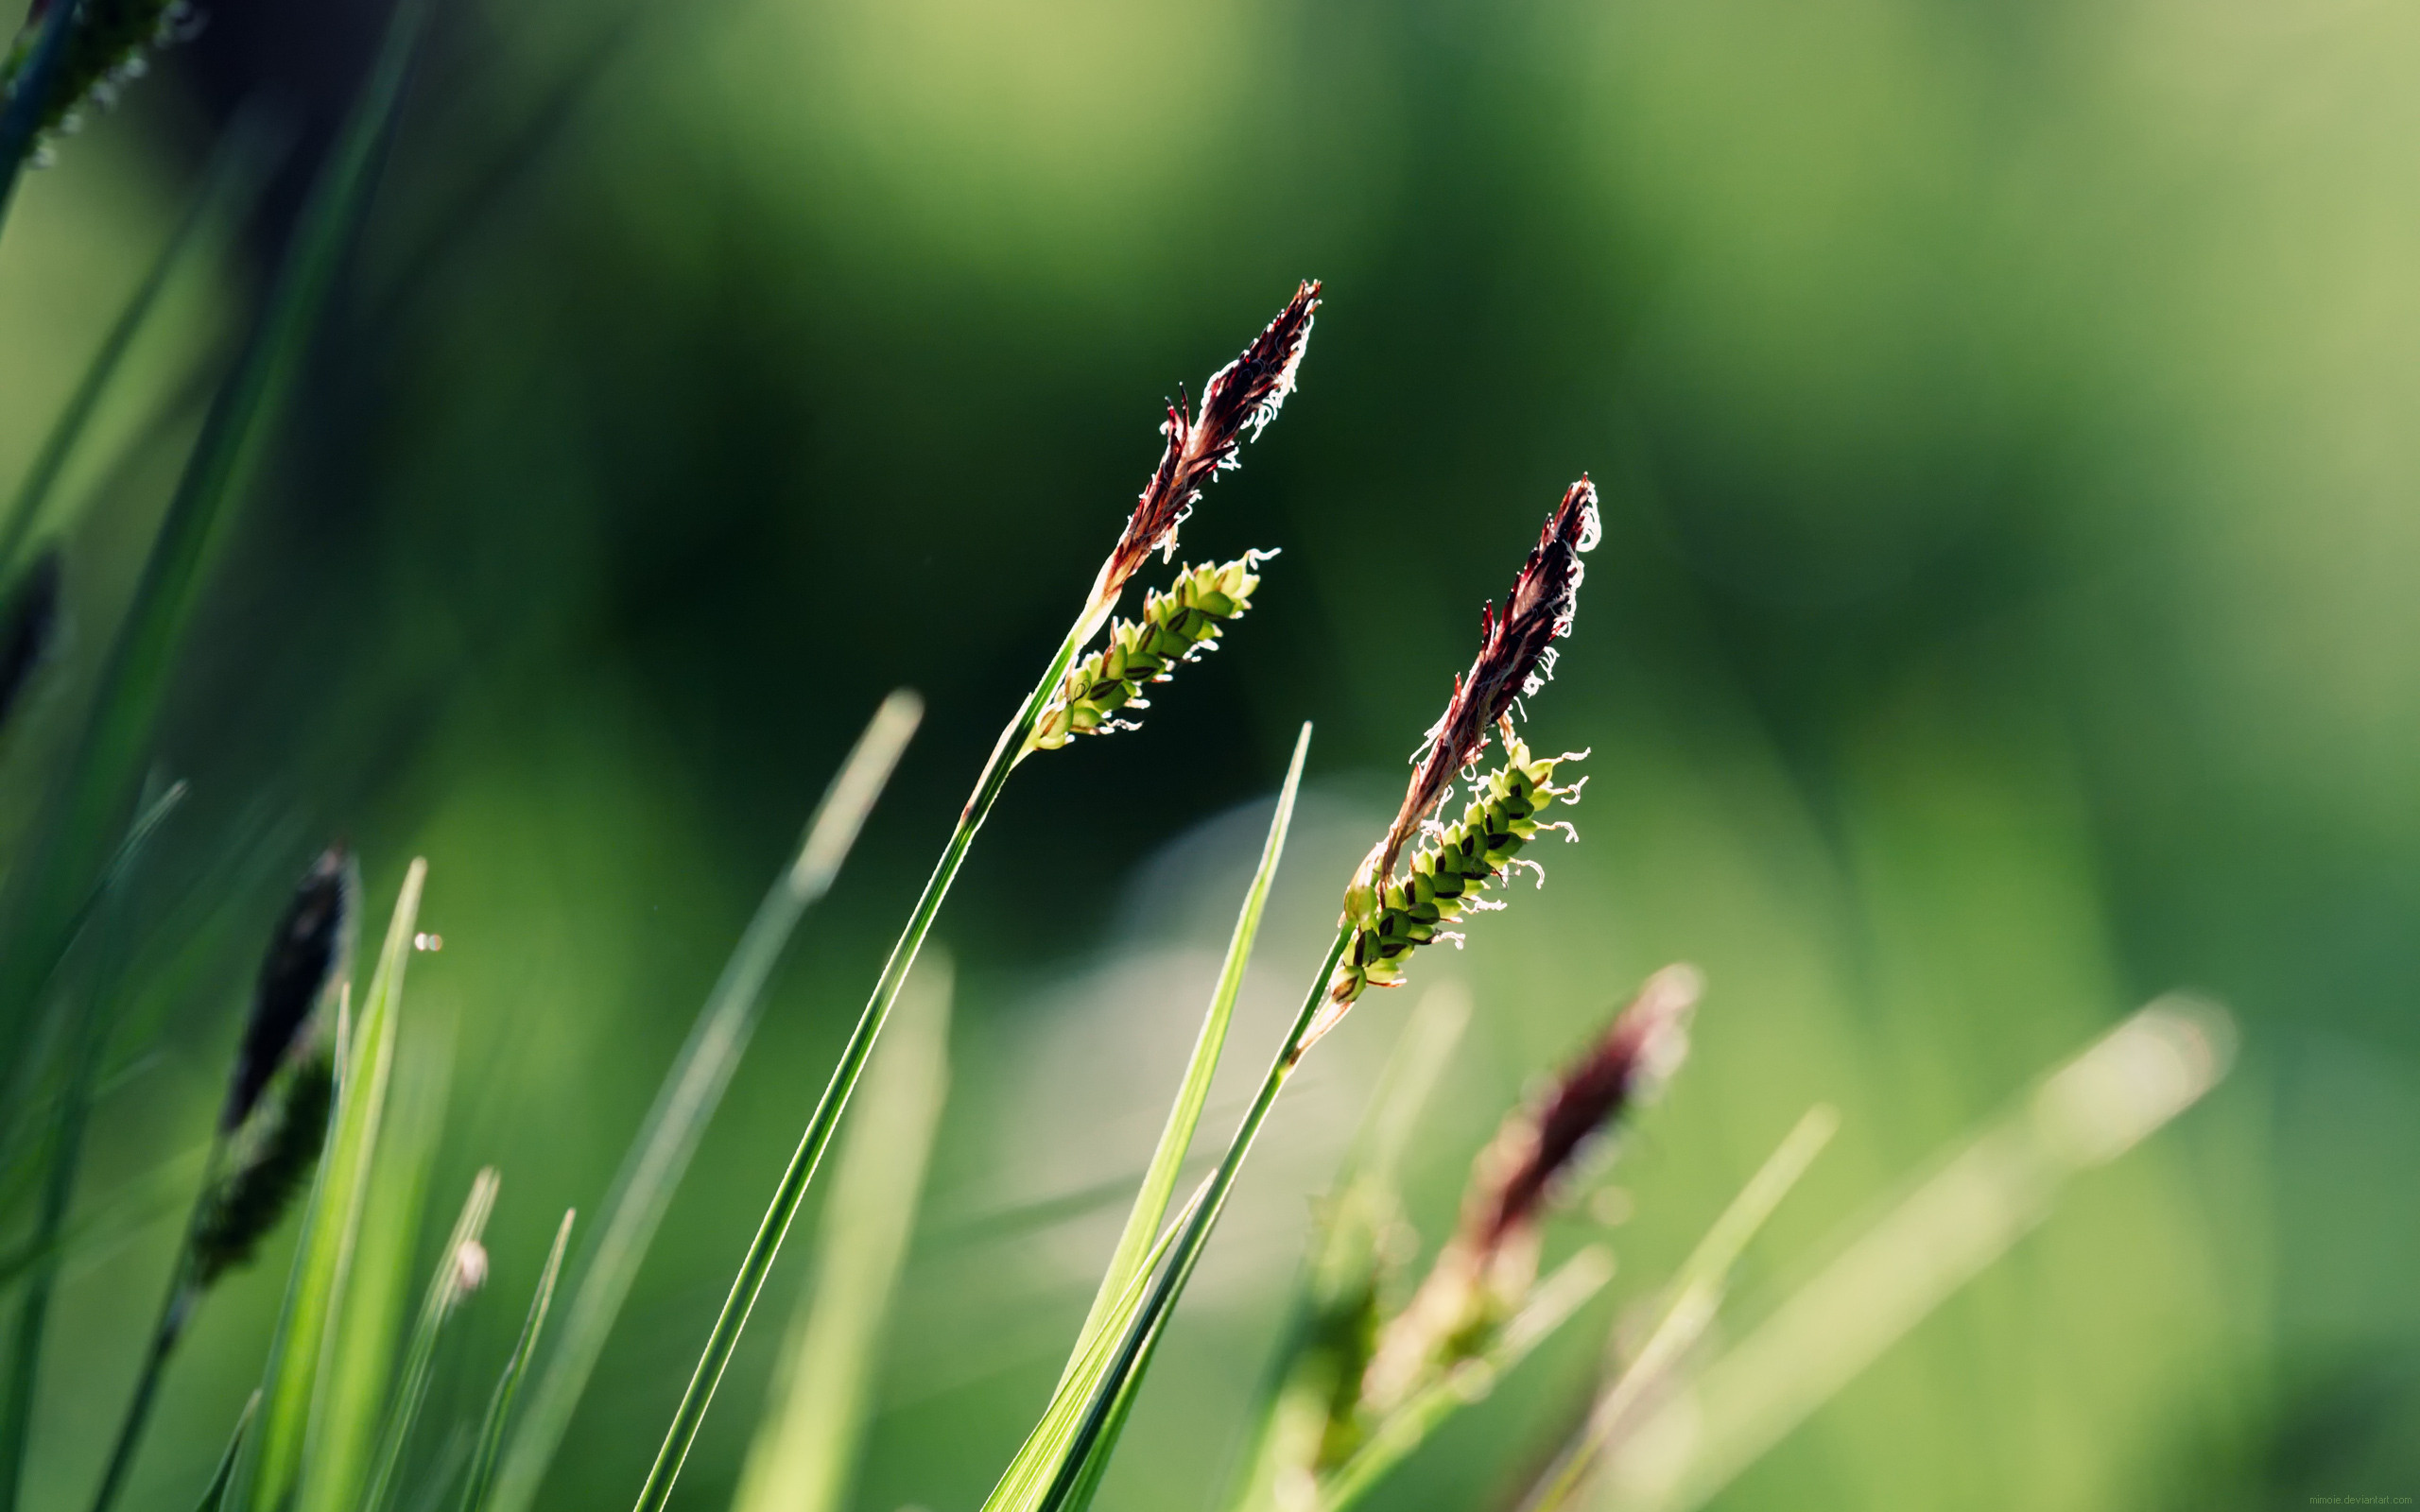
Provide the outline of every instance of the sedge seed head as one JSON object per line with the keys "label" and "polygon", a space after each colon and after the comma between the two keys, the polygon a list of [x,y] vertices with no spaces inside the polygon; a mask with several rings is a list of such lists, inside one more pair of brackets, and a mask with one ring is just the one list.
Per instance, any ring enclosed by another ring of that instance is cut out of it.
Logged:
{"label": "sedge seed head", "polygon": [[262,1092],[249,1117],[230,1130],[198,1215],[193,1242],[196,1282],[204,1287],[248,1260],[304,1188],[323,1148],[334,1106],[336,1087],[333,1037],[317,1035],[302,1056],[285,1063]]}
{"label": "sedge seed head", "polygon": [[[44,135],[72,133],[85,106],[110,107],[128,84],[147,71],[149,54],[192,35],[198,28],[198,14],[188,0],[82,0],[70,30],[43,107],[39,128]],[[0,99],[14,94],[30,66],[44,22],[60,0],[34,0],[0,70]]]}
{"label": "sedge seed head", "polygon": [[1069,670],[1027,738],[1022,754],[1063,747],[1076,736],[1139,728],[1122,713],[1149,707],[1140,691],[1146,684],[1168,681],[1178,664],[1195,661],[1216,648],[1224,627],[1248,611],[1259,582],[1256,566],[1277,553],[1254,551],[1226,563],[1184,567],[1167,590],[1149,593],[1140,618],[1113,621],[1104,646],[1080,660]]}
{"label": "sedge seed head", "polygon": [[266,954],[220,1120],[221,1132],[234,1129],[251,1115],[279,1067],[306,1048],[315,1037],[320,1005],[348,972],[358,909],[359,877],[356,864],[347,849],[338,844],[322,852],[297,886],[274,932]]}
{"label": "sedge seed head", "polygon": [[1154,551],[1171,556],[1178,529],[1205,487],[1219,472],[1236,468],[1241,444],[1255,438],[1272,421],[1292,390],[1320,301],[1320,283],[1303,282],[1287,306],[1236,358],[1219,370],[1204,387],[1198,416],[1184,396],[1169,405],[1162,427],[1164,454],[1134,508],[1115,550],[1104,563],[1093,593],[1096,604],[1113,603],[1133,574]]}

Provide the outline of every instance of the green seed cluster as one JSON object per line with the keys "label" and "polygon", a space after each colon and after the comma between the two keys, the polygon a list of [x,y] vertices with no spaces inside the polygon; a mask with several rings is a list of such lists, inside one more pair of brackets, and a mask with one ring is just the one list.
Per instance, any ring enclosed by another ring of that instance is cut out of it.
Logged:
{"label": "green seed cluster", "polygon": [[1406,876],[1385,883],[1382,898],[1372,877],[1357,877],[1346,896],[1346,917],[1357,926],[1328,992],[1331,1014],[1341,1011],[1369,986],[1395,986],[1412,951],[1438,938],[1470,908],[1493,906],[1479,897],[1546,825],[1537,816],[1555,800],[1576,801],[1580,784],[1559,787],[1552,782],[1558,765],[1574,757],[1535,758],[1521,740],[1507,736],[1505,763],[1483,780],[1460,821],[1436,833],[1415,851]]}
{"label": "green seed cluster", "polygon": [[1025,750],[1057,749],[1075,736],[1134,727],[1115,717],[1121,709],[1149,707],[1139,696],[1143,684],[1167,680],[1178,662],[1195,660],[1219,639],[1220,626],[1244,614],[1259,580],[1253,570],[1263,554],[1248,553],[1244,558],[1219,565],[1205,564],[1184,569],[1167,591],[1149,593],[1140,620],[1117,620],[1110,626],[1108,645],[1075,663],[1025,742]]}
{"label": "green seed cluster", "polygon": [[[68,118],[88,100],[106,106],[113,102],[118,88],[143,71],[150,53],[188,31],[193,14],[187,0],[85,0],[73,23],[40,124],[45,134],[68,126]],[[47,5],[30,14],[0,71],[0,94],[13,89],[32,59]]]}

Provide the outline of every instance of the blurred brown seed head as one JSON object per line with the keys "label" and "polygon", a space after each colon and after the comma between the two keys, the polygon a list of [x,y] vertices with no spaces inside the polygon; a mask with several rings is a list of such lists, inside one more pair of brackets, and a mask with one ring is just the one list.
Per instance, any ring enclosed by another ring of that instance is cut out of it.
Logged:
{"label": "blurred brown seed head", "polygon": [[280,1065],[296,1050],[332,984],[343,978],[349,968],[359,892],[358,867],[343,846],[333,846],[320,856],[298,885],[273,935],[263,964],[220,1122],[221,1131],[233,1130],[251,1113]]}
{"label": "blurred brown seed head", "polygon": [[1219,472],[1236,467],[1239,448],[1273,420],[1293,387],[1320,301],[1319,281],[1305,281],[1277,318],[1233,361],[1214,374],[1204,388],[1198,417],[1183,397],[1168,408],[1162,431],[1167,440],[1163,457],[1143,492],[1115,550],[1104,563],[1092,593],[1096,607],[1114,601],[1129,578],[1155,550],[1171,554],[1177,530],[1204,488]]}

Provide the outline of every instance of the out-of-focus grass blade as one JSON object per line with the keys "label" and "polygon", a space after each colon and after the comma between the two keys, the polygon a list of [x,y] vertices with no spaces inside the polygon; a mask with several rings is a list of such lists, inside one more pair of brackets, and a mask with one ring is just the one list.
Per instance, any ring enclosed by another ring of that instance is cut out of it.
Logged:
{"label": "out-of-focus grass blade", "polygon": [[224,204],[230,217],[239,217],[265,178],[271,153],[261,130],[249,116],[239,118],[215,151],[200,186],[169,238],[117,317],[44,438],[42,447],[0,519],[0,574],[14,574],[20,554],[91,421],[160,297],[216,208]]}
{"label": "out-of-focus grass blade", "polygon": [[786,1345],[780,1379],[748,1457],[734,1505],[736,1512],[839,1512],[858,1458],[880,1341],[912,1232],[928,1154],[947,1093],[951,968],[945,954],[928,951],[908,981],[892,1026],[870,1063],[859,1117],[842,1138],[832,1190],[819,1226],[815,1280]]}
{"label": "out-of-focus grass blade", "polygon": [[1283,851],[1313,730],[1307,722],[1300,731],[1256,868],[1240,908],[1220,973],[1200,1028],[1188,1066],[1117,1245],[1061,1379],[1063,1386],[1089,1345],[1098,1336],[1107,1314],[1142,1269],[1143,1259],[1160,1230],[1185,1156],[1195,1135],[1219,1059],[1274,874]]}
{"label": "out-of-focus grass blade", "polygon": [[576,1213],[567,1209],[560,1224],[518,1339],[494,1389],[480,1428],[461,1503],[461,1512],[479,1512],[486,1502],[510,1415],[518,1390],[539,1341],[564,1259]]}
{"label": "out-of-focus grass blade", "polygon": [[2068,1177],[2113,1160],[2198,1100],[2225,1074],[2234,1037],[2230,1020],[2215,1005],[2167,998],[2138,1012],[2048,1077],[2012,1113],[1986,1127],[1686,1388],[1663,1401],[1608,1452],[1599,1506],[1623,1512],[1682,1512],[1702,1505],[1942,1302],[2043,1220]]}
{"label": "out-of-focus grass blade", "polygon": [[389,1389],[436,1152],[443,1133],[452,1049],[449,1036],[405,1035],[398,1021],[393,1087],[364,1197],[356,1238],[335,1301],[321,1348],[295,1506],[296,1512],[354,1512],[363,1503],[381,1423],[389,1418]]}
{"label": "out-of-focus grass blade", "polygon": [[109,936],[123,902],[125,884],[156,829],[185,796],[185,783],[174,783],[138,816],[105,873],[99,892],[102,947],[91,988],[80,996],[70,1029],[74,1041],[64,1084],[56,1102],[43,1148],[47,1163],[43,1203],[26,1246],[35,1257],[10,1334],[5,1399],[0,1399],[0,1510],[17,1506],[36,1397],[48,1307],[59,1266],[60,1240],[70,1213],[92,1098],[112,1026],[117,954]]}
{"label": "out-of-focus grass blade", "polygon": [[373,976],[361,1000],[359,1020],[342,1024],[341,1080],[329,1139],[316,1178],[268,1368],[261,1430],[239,1461],[228,1505],[241,1512],[282,1512],[300,1486],[323,1353],[340,1308],[384,1113],[404,973],[426,872],[426,861],[415,858],[406,872]]}
{"label": "out-of-focus grass blade", "polygon": [[1536,1287],[1526,1306],[1500,1332],[1487,1349],[1413,1396],[1375,1428],[1367,1442],[1320,1485],[1318,1512],[1340,1512],[1356,1504],[1454,1413],[1487,1395],[1497,1382],[1601,1289],[1614,1274],[1611,1253],[1599,1246],[1589,1246],[1572,1257]]}
{"label": "out-of-focus grass blade", "polygon": [[1554,1512],[1587,1482],[1604,1447],[1624,1420],[1711,1325],[1727,1290],[1730,1274],[1746,1246],[1839,1129],[1839,1114],[1829,1105],[1816,1105],[1802,1117],[1695,1247],[1668,1289],[1656,1323],[1626,1365],[1599,1395],[1579,1435],[1550,1467],[1522,1512]]}
{"label": "out-of-focus grass blade", "polygon": [[233,1477],[238,1454],[261,1400],[261,1391],[256,1387],[248,1397],[225,1449],[197,1505],[197,1512],[217,1512]]}
{"label": "out-of-focus grass blade", "polygon": [[[18,869],[27,890],[13,902],[9,934],[0,948],[0,1042],[22,1044],[42,988],[63,948],[72,919],[137,783],[177,643],[216,524],[247,475],[277,402],[290,384],[340,264],[363,220],[377,164],[391,135],[407,63],[428,0],[401,0],[368,83],[320,172],[269,293],[233,369],[216,397],[145,561],[129,610],[112,638],[82,731],[45,810],[43,825]],[[272,1392],[267,1425],[274,1427],[278,1410]]]}
{"label": "out-of-focus grass blade", "polygon": [[1473,1003],[1466,988],[1449,981],[1428,988],[1415,1007],[1384,1070],[1331,1197],[1323,1204],[1297,1286],[1291,1318],[1265,1386],[1252,1443],[1225,1505],[1237,1511],[1274,1504],[1280,1474],[1288,1467],[1313,1464],[1327,1425],[1340,1366],[1315,1346],[1340,1312],[1359,1312],[1380,1263],[1379,1246],[1401,1211],[1395,1176],[1412,1130],[1468,1022]]}
{"label": "out-of-focus grass blade", "polygon": [[500,1179],[492,1166],[477,1173],[457,1222],[439,1255],[407,1347],[368,1486],[358,1503],[364,1512],[383,1512],[427,1391],[438,1337],[450,1315],[485,1276],[483,1257],[476,1270],[468,1269],[494,1203]]}
{"label": "out-of-focus grass blade", "polygon": [[904,688],[886,697],[826,790],[809,822],[795,860],[769,887],[702,1008],[617,1177],[554,1346],[531,1388],[527,1409],[511,1435],[492,1493],[499,1512],[526,1512],[536,1493],[667,1206],[753,1031],[765,985],[804,912],[827,891],[921,718],[922,699]]}

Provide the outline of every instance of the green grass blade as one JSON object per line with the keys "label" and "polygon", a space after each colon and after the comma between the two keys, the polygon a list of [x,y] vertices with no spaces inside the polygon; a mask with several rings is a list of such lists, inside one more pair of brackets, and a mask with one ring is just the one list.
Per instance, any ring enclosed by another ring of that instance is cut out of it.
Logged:
{"label": "green grass blade", "polygon": [[1107,620],[1110,606],[1095,603],[1071,627],[1050,664],[997,742],[845,1045],[745,1254],[635,1504],[636,1512],[663,1512],[751,1312],[883,1026],[963,861],[1016,764],[1019,750],[1073,660]]}
{"label": "green grass blade", "polygon": [[407,869],[372,982],[362,997],[358,1020],[345,1025],[338,1100],[298,1248],[266,1378],[262,1428],[239,1464],[229,1504],[242,1512],[282,1512],[300,1485],[323,1350],[333,1334],[361,1219],[391,1070],[403,978],[426,872],[426,862],[416,858]]}
{"label": "green grass blade", "polygon": [[0,1509],[13,1509],[18,1502],[39,1384],[39,1373],[50,1300],[59,1268],[60,1242],[70,1214],[94,1091],[112,1027],[117,954],[110,938],[124,898],[124,885],[155,831],[185,795],[185,784],[174,783],[138,817],[106,872],[100,889],[101,961],[70,1027],[73,1042],[65,1082],[54,1105],[50,1129],[43,1143],[47,1161],[43,1202],[27,1246],[37,1256],[19,1301],[15,1327],[11,1330],[5,1400],[0,1398]]}
{"label": "green grass blade", "polygon": [[1340,1375],[1353,1367],[1325,1344],[1366,1309],[1387,1231],[1401,1216],[1396,1173],[1412,1131],[1468,1022],[1473,1001],[1466,988],[1446,982],[1428,988],[1411,1015],[1381,1074],[1367,1113],[1320,1218],[1298,1280],[1288,1326],[1262,1392],[1253,1435],[1225,1504],[1235,1512],[1271,1503],[1284,1472],[1314,1466]]}
{"label": "green grass blade", "polygon": [[265,177],[267,152],[260,134],[246,119],[239,119],[216,150],[201,185],[168,239],[113,322],[44,438],[43,443],[0,519],[0,573],[12,572],[70,458],[164,290],[197,241],[214,208],[225,203],[231,215],[239,215]]}
{"label": "green grass blade", "polygon": [[867,1069],[864,1108],[840,1145],[830,1196],[819,1224],[815,1283],[799,1309],[777,1386],[751,1450],[734,1503],[735,1512],[841,1512],[862,1443],[878,1349],[910,1240],[925,1166],[947,1092],[951,972],[945,955],[926,958],[903,993],[893,1029]]}
{"label": "green grass blade", "polygon": [[1152,1272],[1162,1263],[1209,1192],[1207,1179],[1178,1212],[1168,1229],[1157,1239],[1144,1265],[1109,1316],[1109,1324],[1083,1351],[1074,1374],[1059,1388],[984,1505],[984,1512],[995,1512],[1030,1507],[1044,1492],[1062,1463],[1120,1345],[1148,1299],[1147,1284]]}
{"label": "green grass blade", "polygon": [[493,1167],[482,1169],[476,1176],[455,1226],[437,1259],[405,1357],[367,1488],[358,1503],[364,1512],[382,1512],[390,1498],[402,1459],[426,1396],[439,1335],[447,1321],[477,1281],[466,1278],[462,1260],[466,1247],[477,1246],[493,1206],[500,1179]]}
{"label": "green grass blade", "polygon": [[1727,1290],[1730,1274],[1748,1245],[1837,1131],[1840,1115],[1827,1105],[1816,1105],[1802,1117],[1694,1248],[1669,1285],[1653,1327],[1621,1371],[1599,1395],[1578,1436],[1556,1459],[1522,1512],[1557,1512],[1588,1482],[1605,1445],[1651,1387],[1661,1381],[1711,1325]]}
{"label": "green grass blade", "polygon": [[1482,1396],[1608,1283],[1615,1269],[1610,1252],[1592,1246],[1574,1256],[1535,1288],[1529,1301],[1478,1356],[1459,1365],[1449,1375],[1418,1392],[1375,1428],[1368,1441],[1321,1485],[1317,1512],[1341,1512],[1354,1505],[1417,1448],[1448,1418]]}
{"label": "green grass blade", "polygon": [[1295,1020],[1219,1163],[1208,1178],[1146,1301],[1124,1331],[1044,1491],[1037,1497],[1018,1504],[1060,1512],[1097,1486],[1122,1430],[1129,1400],[1146,1373],[1167,1324],[1203,1251],[1248,1154],[1284,1086],[1301,1061],[1330,977],[1352,940],[1352,926],[1342,923],[1314,977]]}
{"label": "green grass blade", "polygon": [[1209,1093],[1277,866],[1282,855],[1313,730],[1307,721],[1300,731],[1256,868],[1240,908],[1219,979],[1201,1022],[1187,1069],[1118,1242],[1060,1381],[1063,1386],[1091,1342],[1099,1335],[1107,1315],[1142,1269],[1143,1260],[1158,1235]]}
{"label": "green grass blade", "polygon": [[17,868],[29,884],[10,918],[11,931],[0,952],[0,1042],[24,1043],[40,990],[63,947],[73,915],[139,781],[180,634],[217,521],[246,477],[278,401],[289,386],[342,260],[364,217],[378,162],[392,131],[405,74],[427,0],[402,0],[370,79],[323,167],[265,303],[233,370],[215,399],[142,568],[130,609],[113,636],[74,756],[61,767],[60,787],[46,803],[43,828]]}
{"label": "green grass blade", "polygon": [[2221,1009],[2188,1000],[2168,999],[2143,1008],[2045,1080],[2015,1110],[1990,1123],[1741,1340],[1619,1437],[1608,1453],[1598,1506],[1628,1512],[1686,1512],[1703,1503],[1944,1301],[2045,1219],[2068,1178],[2118,1157],[2201,1098],[2224,1074],[2233,1043],[2232,1024]]}
{"label": "green grass blade", "polygon": [[617,1177],[555,1344],[532,1388],[493,1487],[494,1503],[505,1512],[524,1512],[533,1499],[662,1218],[755,1027],[767,981],[805,910],[827,891],[921,719],[921,699],[900,689],[885,698],[833,780],[809,821],[794,862],[772,883],[703,1006]]}
{"label": "green grass blade", "polygon": [[479,1429],[475,1453],[468,1471],[459,1512],[480,1512],[485,1503],[515,1398],[540,1340],[567,1249],[576,1213],[568,1209],[561,1221],[518,1339],[499,1379]]}
{"label": "green grass blade", "polygon": [[232,1481],[239,1452],[261,1401],[261,1391],[256,1387],[248,1397],[213,1475],[197,1503],[197,1512],[216,1512],[222,1505],[226,1491]]}
{"label": "green grass blade", "polygon": [[443,1133],[451,1057],[450,1036],[429,1040],[408,1033],[397,1020],[394,1083],[371,1169],[354,1242],[336,1297],[315,1382],[295,1512],[353,1512],[361,1505],[383,1420],[388,1420],[390,1391],[435,1155]]}

